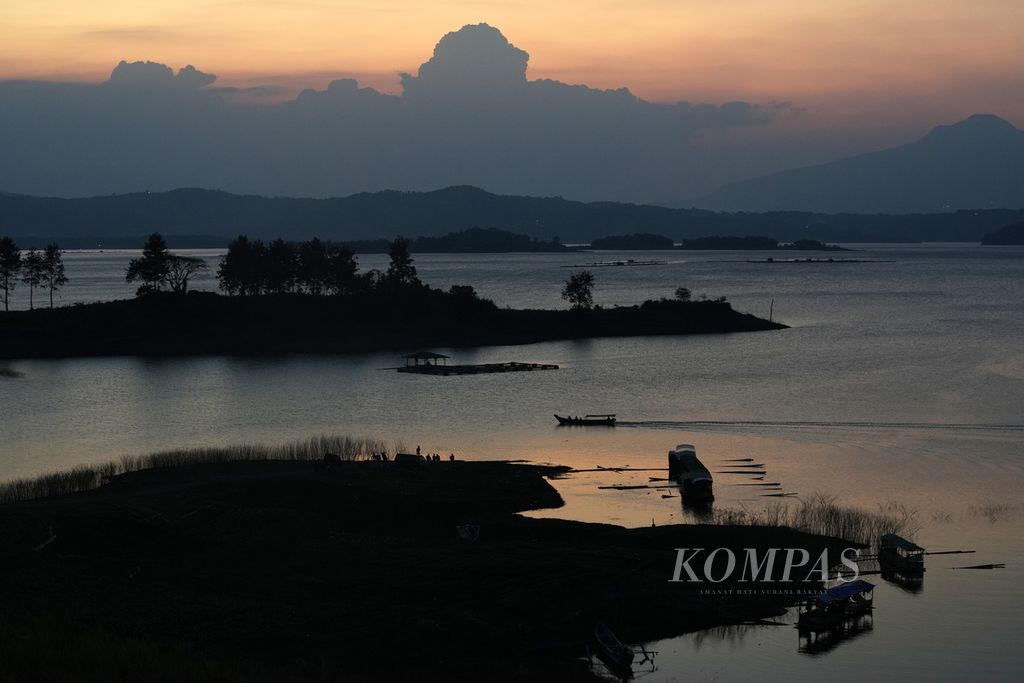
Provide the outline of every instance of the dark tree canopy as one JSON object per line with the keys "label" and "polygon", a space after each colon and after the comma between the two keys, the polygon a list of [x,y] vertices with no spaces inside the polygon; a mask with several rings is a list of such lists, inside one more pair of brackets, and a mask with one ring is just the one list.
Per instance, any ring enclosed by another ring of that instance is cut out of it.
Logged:
{"label": "dark tree canopy", "polygon": [[49,296],[50,308],[53,308],[53,297],[54,291],[60,288],[68,281],[65,275],[65,269],[60,248],[58,244],[52,243],[47,245],[42,255],[43,267],[43,286],[49,290]]}
{"label": "dark tree canopy", "polygon": [[293,291],[296,282],[298,266],[298,252],[294,245],[277,237],[268,247],[264,256],[265,264],[262,270],[265,276],[264,288],[271,293],[283,293]]}
{"label": "dark tree canopy", "polygon": [[42,286],[44,281],[46,264],[41,253],[33,247],[29,251],[24,259],[22,271],[22,281],[29,286],[30,300],[30,310],[34,309],[34,288]]}
{"label": "dark tree canopy", "polygon": [[250,295],[259,295],[263,290],[263,281],[260,261],[265,248],[261,241],[251,242],[247,236],[241,234],[229,244],[227,253],[222,259],[219,267],[217,276],[222,289],[229,294]]}
{"label": "dark tree canopy", "polygon": [[5,310],[9,310],[9,301],[10,293],[15,287],[18,275],[22,267],[21,251],[11,237],[2,237],[0,241],[0,287],[3,291]]}
{"label": "dark tree canopy", "polygon": [[300,244],[298,251],[298,275],[299,285],[307,292],[314,295],[320,295],[328,288],[328,284],[331,278],[331,265],[329,251],[323,242],[317,238]]}
{"label": "dark tree canopy", "polygon": [[352,293],[361,287],[365,281],[357,275],[358,266],[353,251],[346,246],[328,246],[317,238],[297,245],[278,238],[266,246],[262,241],[250,241],[247,236],[241,235],[229,244],[228,251],[221,261],[217,276],[222,290],[229,294],[252,295],[298,292],[318,296],[326,294],[341,295]]}
{"label": "dark tree canopy", "polygon": [[199,258],[176,255],[172,254],[168,260],[168,268],[166,281],[172,292],[181,293],[187,292],[189,282],[193,276],[207,268],[206,262]]}
{"label": "dark tree canopy", "polygon": [[396,285],[416,285],[420,284],[410,251],[411,240],[399,236],[389,243],[388,251],[390,258],[390,263],[385,276],[387,282]]}
{"label": "dark tree canopy", "polygon": [[324,285],[329,293],[342,295],[354,292],[359,287],[359,278],[357,274],[358,267],[354,252],[346,246],[330,248],[328,259],[328,270]]}
{"label": "dark tree canopy", "polygon": [[572,309],[577,310],[589,309],[593,307],[593,288],[595,283],[595,279],[592,273],[588,269],[571,275],[565,282],[562,291],[562,297],[570,303]]}
{"label": "dark tree canopy", "polygon": [[171,255],[164,239],[160,233],[152,233],[144,244],[142,256],[138,259],[132,259],[129,263],[125,278],[127,282],[141,281],[142,284],[137,291],[138,294],[160,291],[163,285],[167,283],[170,266]]}

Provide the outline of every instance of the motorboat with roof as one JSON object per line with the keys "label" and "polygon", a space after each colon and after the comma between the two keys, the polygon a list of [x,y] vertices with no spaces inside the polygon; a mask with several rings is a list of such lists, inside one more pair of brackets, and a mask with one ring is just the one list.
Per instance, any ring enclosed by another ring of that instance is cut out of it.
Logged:
{"label": "motorboat with roof", "polygon": [[859,616],[871,611],[873,604],[873,594],[874,584],[863,580],[847,581],[826,590],[804,602],[798,617],[798,629],[823,629],[830,628],[849,618]]}
{"label": "motorboat with roof", "polygon": [[691,502],[710,502],[714,500],[713,489],[713,478],[709,471],[697,457],[695,447],[691,444],[679,444],[668,453],[669,477],[676,481],[683,491],[683,497]]}
{"label": "motorboat with roof", "polygon": [[912,574],[919,574],[924,572],[924,548],[895,534],[889,533],[881,536],[878,557],[878,561],[883,570],[893,570],[905,575]]}
{"label": "motorboat with roof", "polygon": [[616,414],[588,414],[582,417],[575,416],[565,417],[555,414],[554,416],[560,425],[571,426],[614,426],[616,422]]}

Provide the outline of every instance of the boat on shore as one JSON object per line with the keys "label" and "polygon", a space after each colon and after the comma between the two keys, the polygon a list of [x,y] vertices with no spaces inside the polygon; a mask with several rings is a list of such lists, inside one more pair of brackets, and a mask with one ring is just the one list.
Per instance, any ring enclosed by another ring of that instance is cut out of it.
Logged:
{"label": "boat on shore", "polygon": [[582,417],[575,416],[565,417],[555,414],[554,416],[560,425],[567,426],[614,426],[616,422],[616,418],[615,414],[588,414]]}
{"label": "boat on shore", "polygon": [[863,580],[842,583],[809,599],[802,606],[797,625],[799,629],[813,630],[828,629],[850,618],[859,616],[870,612],[873,606],[873,594],[874,584]]}
{"label": "boat on shore", "polygon": [[635,655],[633,650],[621,642],[608,626],[599,622],[595,628],[594,636],[597,645],[596,654],[612,672],[620,676],[632,678],[632,666]]}
{"label": "boat on shore", "polygon": [[710,472],[696,456],[695,447],[690,444],[680,444],[668,453],[669,477],[677,482],[682,489],[684,501],[705,503],[714,501],[713,488],[713,478]]}
{"label": "boat on shore", "polygon": [[924,573],[924,549],[910,541],[890,532],[881,536],[878,557],[878,562],[883,571],[890,571],[905,575],[912,575]]}

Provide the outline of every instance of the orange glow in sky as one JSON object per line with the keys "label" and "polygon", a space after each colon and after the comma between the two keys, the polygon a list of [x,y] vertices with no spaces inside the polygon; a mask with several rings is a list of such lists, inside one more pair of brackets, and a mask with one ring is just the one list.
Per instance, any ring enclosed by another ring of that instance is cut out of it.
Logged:
{"label": "orange glow in sky", "polygon": [[639,96],[656,101],[791,100],[802,106],[822,105],[840,114],[867,108],[883,109],[886,100],[915,101],[918,108],[938,107],[959,115],[982,110],[1018,118],[1024,114],[1024,2],[1018,0],[512,0],[489,2],[466,0],[409,1],[289,0],[7,0],[0,5],[0,79],[104,80],[118,60],[153,60],[177,68],[189,64],[219,76],[219,85],[278,85],[290,92],[306,87],[323,87],[330,79],[348,76],[388,92],[397,92],[397,71],[415,71],[442,35],[469,23],[486,22],[500,29],[510,41],[531,54],[529,78],[548,78],[606,88],[628,87]]}

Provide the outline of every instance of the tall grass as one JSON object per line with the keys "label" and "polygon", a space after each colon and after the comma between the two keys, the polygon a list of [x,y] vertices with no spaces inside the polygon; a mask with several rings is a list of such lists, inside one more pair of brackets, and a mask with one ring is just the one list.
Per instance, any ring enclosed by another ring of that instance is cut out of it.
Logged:
{"label": "tall grass", "polygon": [[892,502],[880,505],[876,511],[872,511],[840,505],[834,496],[819,493],[814,494],[794,505],[778,502],[759,510],[737,509],[715,509],[709,518],[700,522],[709,524],[786,527],[810,533],[838,538],[876,547],[881,536],[886,533],[894,533],[910,537],[920,530],[916,509],[910,508],[901,503]]}
{"label": "tall grass", "polygon": [[141,456],[124,456],[120,460],[96,465],[80,465],[65,471],[49,473],[32,478],[19,479],[0,484],[0,504],[18,502],[73,494],[98,488],[110,477],[140,470],[237,461],[319,461],[328,453],[336,454],[343,460],[359,460],[381,452],[396,453],[402,446],[398,444],[389,448],[385,440],[333,435],[321,435],[306,439],[277,445],[257,444],[244,444],[211,448],[191,448],[163,451]]}

